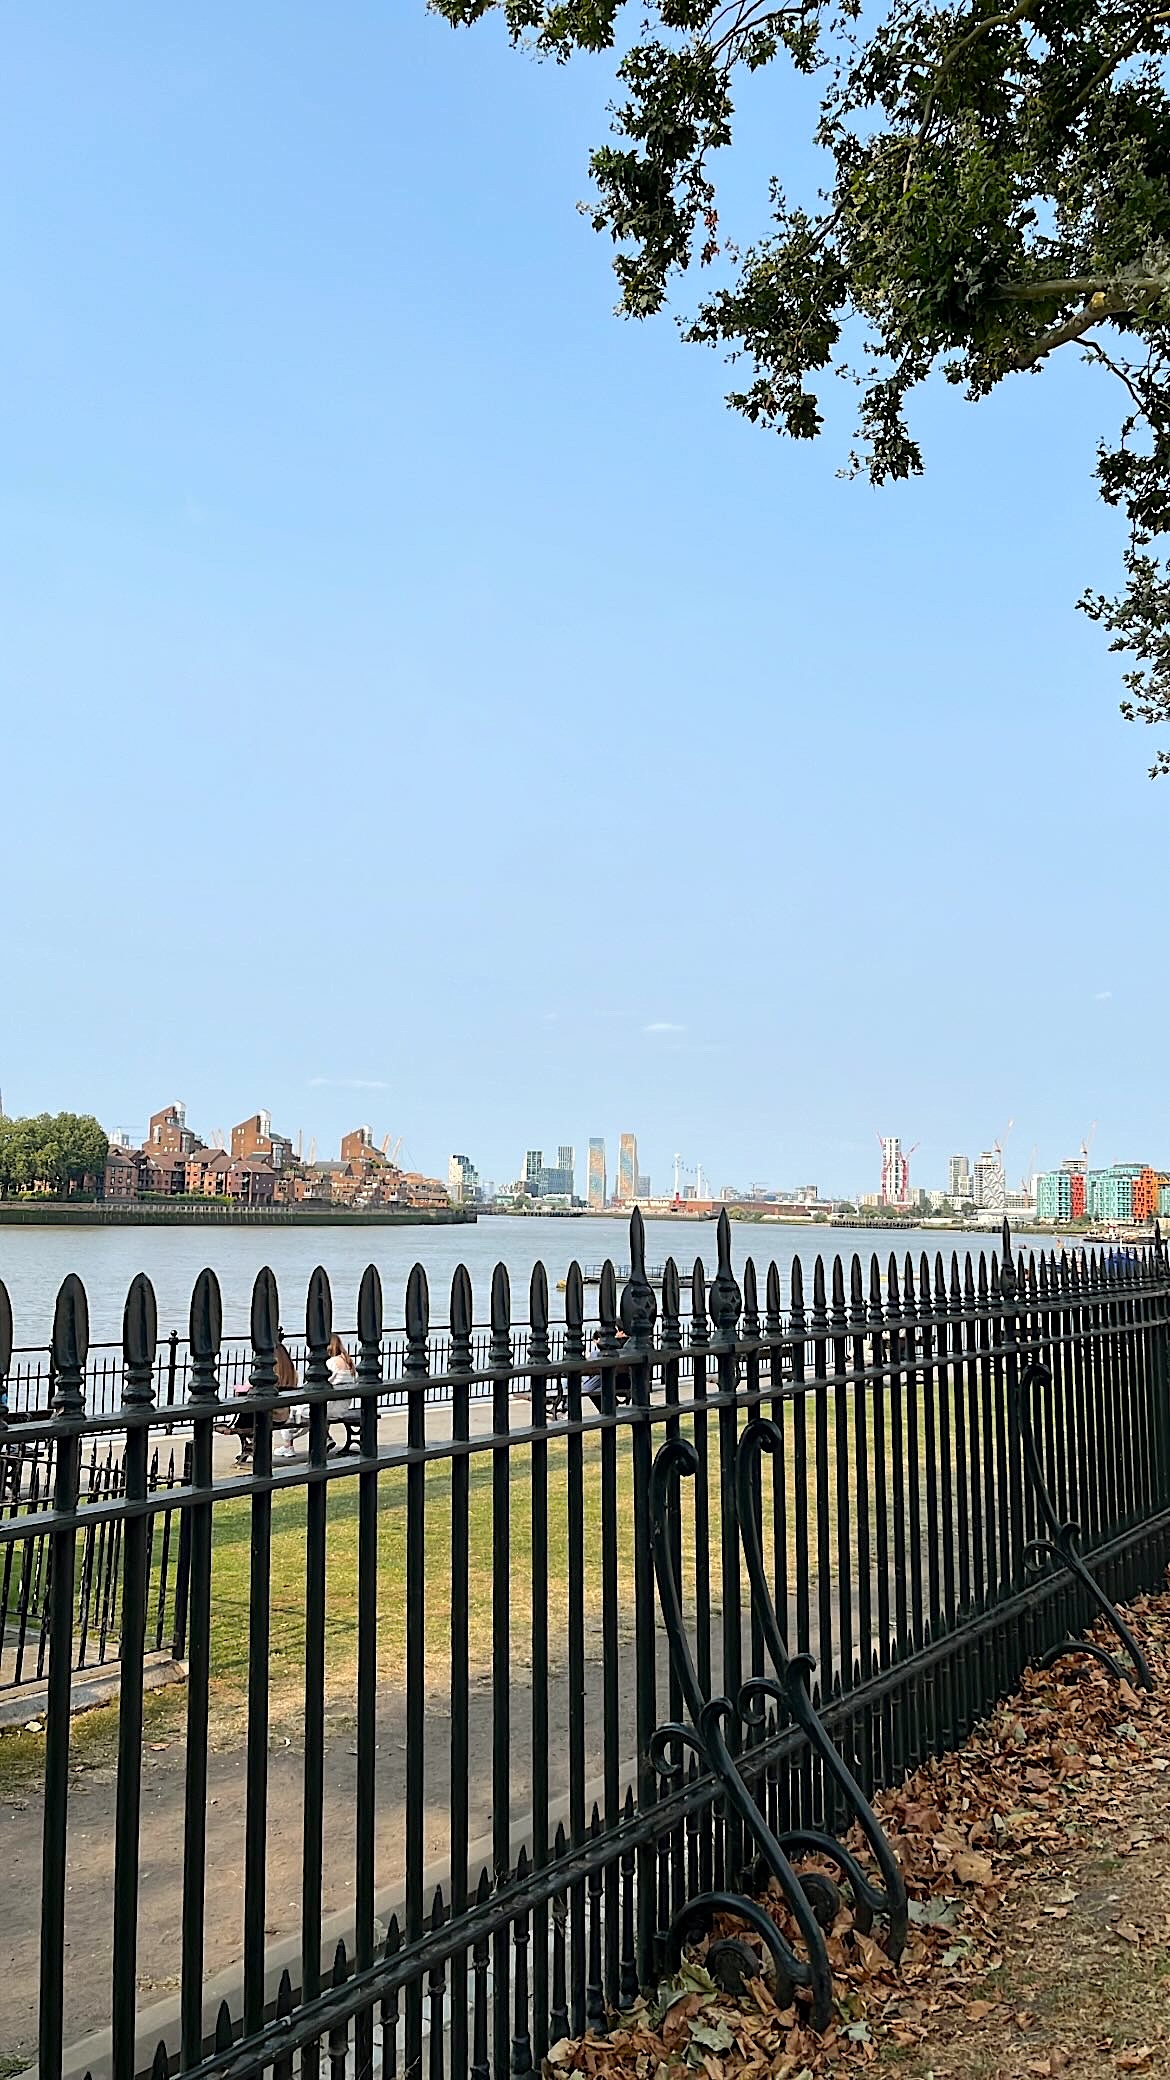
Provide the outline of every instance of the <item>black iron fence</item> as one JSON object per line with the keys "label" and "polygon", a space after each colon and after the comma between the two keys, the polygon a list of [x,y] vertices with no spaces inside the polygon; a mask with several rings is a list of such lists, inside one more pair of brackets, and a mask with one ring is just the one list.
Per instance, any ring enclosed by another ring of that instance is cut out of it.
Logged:
{"label": "black iron fence", "polygon": [[[277,1285],[265,1270],[254,1286],[250,1375],[256,1456],[244,1476],[216,1477],[212,1436],[221,1405],[219,1294],[208,1272],[194,1290],[182,1417],[192,1434],[181,1486],[150,1491],[151,1440],[173,1418],[158,1406],[154,1298],[144,1278],[130,1288],[116,1413],[86,1413],[86,1295],[75,1277],[61,1287],[52,1334],[53,1415],[21,1426],[26,1442],[53,1444],[53,1493],[37,1524],[48,1543],[49,1694],[45,1738],[38,2056],[42,2075],[58,2080],[66,2044],[96,2020],[77,2010],[66,1962],[66,1902],[90,1946],[108,1944],[109,2044],[90,2063],[125,2080],[153,2068],[207,2076],[397,2074],[524,2076],[560,2035],[603,2026],[659,1976],[684,1901],[740,1882],[752,1831],[704,1760],[660,1734],[695,1697],[737,1699],[764,1683],[779,1642],[819,1664],[810,1700],[865,1795],[961,1740],[1034,1658],[1081,1631],[1093,1605],[1086,1583],[1063,1566],[1045,1509],[1078,1523],[1097,1578],[1115,1598],[1158,1584],[1170,1553],[1170,1276],[1160,1243],[1123,1264],[1072,1254],[991,1258],[794,1265],[784,1313],[776,1268],[733,1279],[726,1219],[713,1282],[697,1267],[684,1298],[673,1264],[652,1289],[634,1216],[629,1283],[600,1275],[600,1353],[589,1351],[581,1272],[570,1270],[554,1354],[546,1274],[533,1272],[522,1356],[514,1343],[507,1272],[493,1277],[485,1348],[475,1340],[470,1277],[455,1272],[439,1375],[421,1267],[407,1283],[400,1387],[406,1418],[379,1423],[386,1386],[381,1285],[372,1267],[362,1281],[356,1341],[362,1421],[357,1459],[328,1456],[330,1294],[322,1271],[308,1287],[303,1377],[294,1395],[276,1392]],[[103,1913],[85,1907],[89,1845],[71,1838],[70,1707],[80,1555],[98,1524],[121,1538],[121,1687],[112,1881]],[[168,1511],[184,1520],[188,1667],[180,1786],[182,1850],[142,1911],[143,1657],[152,1617],[152,1529]],[[773,1833],[839,1827],[850,1818],[839,1777],[810,1742],[801,1716],[778,1703],[744,1717],[734,1762]],[[653,1467],[674,1459],[694,1476],[658,1539],[680,1591],[672,1639],[688,1644],[693,1674],[668,1653],[655,1585]],[[82,1453],[116,1430],[127,1438],[123,1492],[81,1501]],[[307,1460],[273,1465],[272,1433],[293,1399],[311,1404]],[[138,1978],[160,1979],[158,1943],[179,1985],[173,2006],[138,2016]],[[741,1442],[749,1425],[769,1440],[745,1488]],[[220,1764],[236,1710],[243,1762],[232,1779]],[[218,1883],[226,1857],[242,1881],[238,1912]],[[748,1495],[756,1518],[745,1572],[740,1517]],[[12,1518],[0,1524],[0,1554],[26,1535]],[[0,1286],[0,1373],[12,1329]]]}
{"label": "black iron fence", "polygon": [[[52,1346],[46,1345],[14,1347],[5,1388],[8,1417],[12,1419],[49,1414],[53,1388]],[[87,1414],[113,1414],[121,1407],[126,1362],[121,1342],[94,1342],[88,1349],[82,1384]],[[173,1329],[157,1343],[152,1370],[153,1401],[160,1407],[181,1408],[188,1395],[194,1367],[190,1339]],[[379,1363],[383,1389],[378,1399],[384,1408],[407,1405],[403,1382],[409,1346],[404,1329],[385,1329],[380,1341]],[[248,1336],[234,1335],[222,1339],[218,1368],[219,1392],[226,1397],[249,1389],[253,1347]],[[430,1348],[432,1375],[427,1397],[432,1400],[448,1399],[447,1368],[451,1346],[449,1333],[439,1330],[432,1334]],[[490,1334],[485,1327],[472,1331],[472,1360],[476,1375],[483,1375],[489,1363]],[[299,1374],[308,1358],[304,1335],[292,1329],[286,1336],[286,1346]],[[526,1362],[528,1338],[527,1324],[513,1325],[513,1357],[519,1367]],[[549,1327],[549,1349],[554,1358],[563,1352],[563,1329]],[[490,1383],[481,1376],[473,1384],[483,1398],[490,1398]],[[343,1342],[353,1344],[357,1329],[342,1324]]]}
{"label": "black iron fence", "polygon": [[[55,1484],[53,1439],[23,1437],[18,1429],[0,1426],[0,1517],[15,1529],[0,1553],[0,1694],[43,1682],[48,1665],[52,1551],[50,1535],[40,1524],[52,1505]],[[126,1455],[119,1444],[93,1438],[79,1470],[78,1514],[84,1528],[78,1540],[72,1654],[73,1671],[97,1670],[119,1661],[122,1617],[122,1539],[120,1522],[94,1507],[126,1496]],[[146,1476],[147,1495],[159,1498],[157,1510],[148,1520],[146,1566],[148,1604],[145,1636],[148,1648],[180,1658],[185,1650],[185,1597],[187,1572],[183,1515],[169,1501],[174,1491],[190,1481],[190,1446],[151,1451]]]}

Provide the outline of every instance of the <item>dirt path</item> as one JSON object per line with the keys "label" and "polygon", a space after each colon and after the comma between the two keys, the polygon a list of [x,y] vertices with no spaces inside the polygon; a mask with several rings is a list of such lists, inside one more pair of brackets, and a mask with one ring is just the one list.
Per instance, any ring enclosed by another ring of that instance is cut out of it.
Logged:
{"label": "dirt path", "polygon": [[[110,2008],[114,1818],[116,1801],[117,1705],[78,1716],[72,1734],[68,1845],[66,2042],[107,2026]],[[44,1739],[25,1732],[0,1739],[0,1953],[14,1968],[0,1976],[0,2080],[7,2059],[16,2070],[36,2049]],[[138,1981],[141,2008],[178,1990],[185,1796],[185,1692],[180,1688],[148,1695],[144,1722]],[[207,1813],[206,1976],[233,1966],[241,1957],[246,1800],[245,1717],[235,1701],[217,1708],[213,1698]],[[301,1923],[303,1731],[295,1703],[275,1706],[269,1752],[267,1932],[272,1943],[298,1935]],[[356,1756],[352,1708],[332,1707],[326,1721],[323,1915],[346,1912],[354,1898]],[[405,1702],[402,1690],[385,1686],[378,1697],[376,1828],[376,1885],[399,1897],[404,1876]],[[445,1695],[432,1698],[425,1725],[425,1860],[447,1881],[450,1851],[449,1722]],[[490,1682],[479,1680],[472,1687],[469,1711],[469,1837],[485,1845],[492,1827],[491,1771],[493,1712]],[[512,1823],[522,1823],[532,1808],[532,1692],[519,1669],[510,1694],[509,1770]],[[549,1677],[547,1749],[551,1808],[568,1816],[568,1682],[563,1666]],[[599,1625],[588,1625],[584,1716],[592,1795],[601,1795],[604,1707]],[[623,1793],[636,1745],[633,1629],[626,1616],[620,1626],[616,1729]],[[660,1634],[656,1690],[665,1716],[667,1648]],[[750,1666],[750,1629],[745,1615],[742,1643],[744,1667]]]}
{"label": "dirt path", "polygon": [[[105,2026],[109,2017],[117,1706],[78,1717],[73,1726],[67,1903],[66,2042]],[[178,1989],[185,1791],[185,1694],[180,1688],[147,1697],[143,1762],[138,1988],[142,2007]],[[0,1975],[0,2080],[6,2059],[16,2067],[36,2050],[43,1743],[39,1735],[5,1736],[3,1798],[0,1804],[0,1954],[12,1968]],[[206,1974],[232,1966],[241,1956],[246,1770],[239,1712],[217,1724],[214,1710],[207,1810]],[[303,1738],[293,1718],[275,1722],[269,1753],[267,1933],[273,1942],[299,1932],[301,1914]],[[356,1754],[353,1715],[339,1708],[326,1720],[323,1914],[346,1911],[354,1897]],[[404,1695],[385,1689],[378,1700],[375,1882],[394,1893],[402,1884],[406,1752]],[[439,1866],[445,1883],[450,1856],[449,1721],[444,1699],[427,1713],[425,1732],[425,1862]],[[492,1827],[491,1770],[493,1715],[490,1683],[474,1685],[469,1708],[469,1833],[472,1844],[486,1843]],[[531,1809],[532,1691],[517,1681],[510,1692],[509,1772],[512,1822],[523,1822]],[[563,1805],[568,1795],[568,1686],[563,1671],[550,1681],[547,1747],[551,1805]],[[601,1775],[603,1696],[598,1640],[592,1637],[586,1668],[585,1709],[588,1754]],[[636,1753],[633,1672],[623,1651],[617,1723],[622,1764]],[[660,1695],[665,1695],[665,1651],[659,1665]]]}

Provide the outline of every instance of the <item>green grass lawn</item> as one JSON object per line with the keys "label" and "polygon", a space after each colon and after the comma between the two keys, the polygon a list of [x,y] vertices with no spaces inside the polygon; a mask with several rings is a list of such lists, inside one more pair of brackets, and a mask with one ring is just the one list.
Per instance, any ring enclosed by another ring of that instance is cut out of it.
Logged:
{"label": "green grass lawn", "polygon": [[[213,1678],[222,1699],[244,1694],[247,1676],[251,1503],[243,1498],[215,1505],[213,1554]],[[304,1650],[306,1492],[299,1488],[276,1494],[273,1504],[270,1667],[273,1698],[300,1691]],[[351,1694],[356,1672],[358,1485],[356,1477],[339,1477],[327,1484],[327,1694]],[[378,1680],[397,1684],[405,1680],[406,1471],[390,1467],[378,1479]],[[425,1643],[428,1683],[444,1691],[450,1671],[452,1468],[445,1460],[427,1467],[425,1497]],[[493,1510],[491,1454],[481,1448],[469,1460],[467,1608],[472,1677],[487,1673],[492,1659]],[[530,1664],[532,1593],[532,1449],[518,1444],[509,1451],[510,1662],[519,1673]],[[830,1394],[823,1518],[818,1516],[813,1405],[807,1410],[807,1537],[810,1573],[816,1575],[820,1523],[828,1532],[829,1574],[835,1580],[838,1568],[838,1506],[848,1496],[851,1547],[856,1552],[858,1491],[852,1396],[847,1451],[838,1464],[833,1404]],[[547,1446],[548,1565],[540,1597],[547,1610],[550,1661],[554,1668],[564,1662],[568,1622],[567,1445],[555,1440]],[[594,1434],[583,1444],[584,1600],[587,1628],[597,1626],[602,1602],[600,1441]],[[632,1629],[634,1591],[632,1466],[627,1432],[617,1433],[617,1563],[619,1627]],[[721,1579],[717,1418],[708,1423],[709,1572],[713,1608],[719,1608]],[[874,1545],[879,1484],[883,1478],[892,1536],[895,1479],[887,1395],[884,1471],[878,1475],[871,1400],[867,1441],[871,1551]],[[790,1404],[786,1423],[787,1567],[789,1587],[795,1584],[798,1534],[795,1503],[796,1439]],[[682,1483],[684,1579],[693,1585],[695,1501],[693,1483]],[[921,1511],[925,1519],[924,1427],[920,1397],[918,1422]],[[765,1547],[772,1561],[770,1471],[766,1471]],[[904,1448],[899,1472],[905,1487],[908,1473]],[[747,1604],[746,1572],[741,1565],[742,1599]]]}
{"label": "green grass lawn", "polygon": [[[233,1738],[246,1705],[253,1501],[221,1493],[213,1510],[212,1679],[215,1724],[223,1738]],[[272,1514],[269,1671],[272,1720],[285,1725],[298,1713],[304,1691],[306,1490],[292,1487],[274,1492]],[[354,1697],[357,1657],[358,1477],[339,1473],[327,1482],[326,1703],[343,1714]],[[428,1687],[441,1704],[450,1682],[451,1614],[459,1588],[452,1581],[452,1465],[440,1459],[425,1469],[424,1649]],[[391,1466],[378,1475],[377,1663],[380,1686],[405,1683],[407,1615],[405,1606],[407,1469]],[[820,1526],[827,1532],[829,1575],[835,1580],[839,1564],[838,1507],[847,1497],[851,1549],[857,1552],[857,1436],[851,1391],[846,1453],[838,1465],[834,1393],[827,1398],[827,1476],[817,1511],[815,1397],[806,1400],[807,1538],[810,1576],[816,1577]],[[490,1672],[493,1651],[492,1596],[495,1556],[491,1450],[478,1446],[469,1457],[467,1608],[471,1680]],[[531,1662],[532,1594],[532,1447],[516,1444],[508,1452],[508,1517],[510,1600],[509,1663],[521,1678]],[[564,1667],[568,1629],[568,1446],[555,1438],[547,1445],[548,1572],[536,1591],[546,1611],[551,1668]],[[595,1655],[602,1600],[601,1439],[593,1433],[582,1443],[583,1589],[587,1652]],[[633,1496],[629,1432],[617,1432],[617,1598],[620,1630],[628,1636],[633,1628]],[[721,1587],[718,1416],[708,1418],[709,1570],[712,1609],[720,1609]],[[788,1586],[796,1586],[797,1546],[795,1403],[785,1411]],[[694,1484],[683,1482],[683,1557],[688,1599],[694,1589]],[[868,1512],[872,1551],[879,1479],[872,1395],[867,1403]],[[894,1495],[891,1408],[886,1393],[883,1482],[892,1532]],[[765,1463],[765,1545],[773,1574],[771,1468]],[[921,1508],[925,1524],[924,1409],[918,1390],[918,1426]],[[157,1609],[161,1538],[155,1535],[151,1613]],[[169,1562],[173,1580],[178,1534],[172,1534]],[[906,1488],[909,1471],[904,1450],[899,1472]],[[741,1561],[741,1599],[747,1607],[747,1584]],[[902,1390],[903,1438],[909,1410]]]}

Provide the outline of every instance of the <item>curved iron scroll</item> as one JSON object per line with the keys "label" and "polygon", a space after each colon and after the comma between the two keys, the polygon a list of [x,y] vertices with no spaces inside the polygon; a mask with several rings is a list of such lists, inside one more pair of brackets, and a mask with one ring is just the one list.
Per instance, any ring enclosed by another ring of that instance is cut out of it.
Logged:
{"label": "curved iron scroll", "polygon": [[757,1864],[776,1880],[797,1925],[808,1957],[801,1958],[763,1906],[737,1891],[703,1893],[689,1901],[672,1917],[668,1933],[668,1968],[677,1969],[687,1935],[718,1913],[733,1914],[758,1934],[771,1956],[777,1978],[776,1995],[784,2006],[798,1987],[811,1992],[813,2027],[824,2030],[832,2015],[832,1978],[824,1938],[812,1901],[750,1795],[727,1742],[722,1722],[736,1719],[736,1706],[727,1696],[704,1696],[691,1654],[673,1560],[671,1532],[672,1513],[680,1504],[679,1478],[696,1475],[700,1463],[693,1445],[682,1437],[666,1440],[656,1455],[651,1474],[652,1546],[660,1603],[673,1665],[693,1725],[670,1722],[658,1728],[651,1744],[650,1757],[661,1775],[675,1772],[682,1749],[691,1748],[712,1771],[750,1838],[758,1845]]}
{"label": "curved iron scroll", "polygon": [[759,1416],[745,1426],[736,1453],[736,1493],[741,1535],[758,1621],[779,1680],[752,1678],[742,1686],[739,1702],[740,1714],[751,1723],[761,1724],[768,1699],[785,1705],[843,1796],[869,1844],[883,1884],[875,1887],[851,1851],[829,1834],[815,1830],[787,1831],[780,1839],[784,1848],[815,1852],[836,1863],[852,1890],[855,1923],[866,1933],[875,1914],[887,1920],[886,1952],[895,1962],[902,1954],[908,1931],[908,1898],[904,1879],[883,1828],[826,1729],[811,1699],[809,1679],[817,1663],[807,1652],[789,1656],[769,1587],[759,1531],[762,1451],[783,1457],[783,1439],[775,1423]]}
{"label": "curved iron scroll", "polygon": [[[1077,1520],[1062,1521],[1047,1488],[1032,1419],[1032,1395],[1034,1387],[1049,1388],[1052,1383],[1052,1371],[1042,1360],[1034,1360],[1024,1369],[1016,1389],[1016,1405],[1025,1466],[1038,1509],[1051,1535],[1030,1541],[1024,1552],[1024,1563],[1034,1565],[1042,1558],[1052,1558],[1081,1584],[1103,1617],[1107,1620],[1129,1657],[1140,1686],[1149,1692],[1155,1688],[1148,1662],[1132,1632],[1089,1569],[1079,1551],[1081,1528]],[[1121,1681],[1127,1674],[1115,1656],[1091,1642],[1070,1637],[1041,1656],[1039,1665],[1047,1669],[1068,1654],[1087,1654],[1101,1662]]]}

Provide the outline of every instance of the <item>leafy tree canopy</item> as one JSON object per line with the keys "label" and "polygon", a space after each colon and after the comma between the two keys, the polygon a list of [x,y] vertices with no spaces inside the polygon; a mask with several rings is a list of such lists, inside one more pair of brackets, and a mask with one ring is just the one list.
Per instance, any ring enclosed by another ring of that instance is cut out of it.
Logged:
{"label": "leafy tree canopy", "polygon": [[[1010,376],[1039,371],[1059,349],[1075,345],[1118,380],[1117,434],[1097,451],[1097,487],[1128,521],[1125,592],[1113,601],[1090,593],[1079,602],[1131,659],[1123,714],[1152,724],[1170,719],[1170,567],[1153,548],[1170,508],[1170,110],[1166,80],[1170,8],[1137,0],[890,0],[877,23],[852,0],[543,0],[429,0],[456,26],[500,10],[513,40],[559,60],[613,49],[621,99],[612,111],[614,140],[593,152],[593,225],[614,239],[622,311],[640,317],[661,309],[673,277],[695,264],[729,263],[727,279],[700,302],[684,336],[724,349],[745,371],[728,401],[753,421],[805,440],[822,430],[818,382],[831,373],[856,382],[861,395],[855,465],[878,483],[920,472],[923,460],[906,411],[911,392],[936,368],[977,400]],[[779,167],[756,242],[730,246],[719,219],[710,159],[732,140],[737,86],[745,75],[784,61],[822,83],[815,139],[826,155],[826,185],[815,202],[788,199]],[[1170,772],[1170,751],[1161,750],[1151,771]]]}
{"label": "leafy tree canopy", "polygon": [[11,1192],[41,1187],[62,1193],[87,1176],[99,1178],[104,1168],[109,1140],[95,1117],[62,1113],[13,1119],[0,1117],[0,1191]]}

